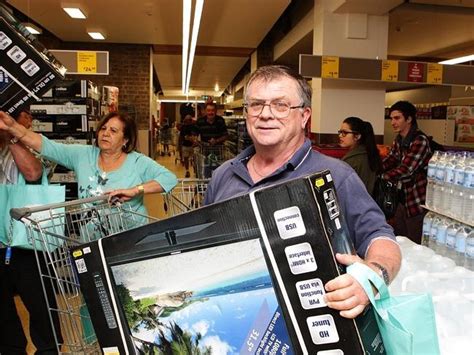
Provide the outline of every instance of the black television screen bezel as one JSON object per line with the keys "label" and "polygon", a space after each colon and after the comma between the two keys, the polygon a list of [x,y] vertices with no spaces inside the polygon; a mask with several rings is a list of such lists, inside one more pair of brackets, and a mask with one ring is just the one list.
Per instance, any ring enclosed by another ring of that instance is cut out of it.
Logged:
{"label": "black television screen bezel", "polygon": [[[201,238],[193,241],[173,244],[168,243],[163,236],[161,242],[165,243],[163,246],[135,253],[129,250],[126,254],[116,255],[105,255],[107,270],[107,276],[110,280],[109,287],[118,309],[121,326],[126,329],[129,339],[129,343],[133,344],[135,351],[140,352],[135,345],[136,338],[133,335],[129,327],[121,301],[118,296],[112,267],[129,263],[157,258],[166,257],[174,254],[183,253],[237,243],[243,241],[258,240],[264,257],[268,273],[271,279],[274,292],[279,306],[283,314],[283,318],[291,344],[291,348],[294,354],[300,354],[302,351],[295,329],[299,326],[293,322],[289,312],[273,268],[263,239],[259,228],[253,228],[246,231],[247,235],[244,236],[237,231],[232,234]],[[134,244],[140,244],[146,236],[140,239]],[[107,245],[108,238],[106,238],[101,241]],[[255,235],[248,235],[249,230],[253,231]],[[106,245],[103,250],[107,250]]]}

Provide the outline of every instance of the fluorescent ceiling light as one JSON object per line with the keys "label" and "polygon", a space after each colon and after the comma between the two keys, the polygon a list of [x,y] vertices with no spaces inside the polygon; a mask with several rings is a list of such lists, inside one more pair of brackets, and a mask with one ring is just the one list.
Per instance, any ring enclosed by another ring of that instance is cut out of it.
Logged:
{"label": "fluorescent ceiling light", "polygon": [[185,92],[186,83],[187,65],[188,58],[189,38],[190,27],[191,11],[191,0],[183,0],[183,30],[182,53],[182,90],[184,94]]}
{"label": "fluorescent ceiling light", "polygon": [[203,103],[206,101],[202,100],[194,100],[176,99],[159,99],[158,102],[167,103],[190,103],[188,102],[195,103]]}
{"label": "fluorescent ceiling light", "polygon": [[63,7],[63,9],[71,18],[78,19],[85,19],[86,17],[85,13],[79,8],[75,7]]}
{"label": "fluorescent ceiling light", "polygon": [[203,8],[204,0],[197,0],[195,9],[192,34],[188,65],[187,66],[187,75],[186,80],[185,93],[189,93],[189,88],[191,75],[197,41],[202,13]]}
{"label": "fluorescent ceiling light", "polygon": [[31,23],[25,23],[23,24],[28,31],[29,32],[32,34],[37,35],[42,33],[42,30],[33,24]]}
{"label": "fluorescent ceiling light", "polygon": [[439,64],[443,64],[450,65],[458,64],[471,61],[474,61],[474,54],[466,56],[465,56],[439,62]]}
{"label": "fluorescent ceiling light", "polygon": [[103,34],[99,32],[88,32],[89,36],[94,39],[97,40],[105,40],[105,38]]}

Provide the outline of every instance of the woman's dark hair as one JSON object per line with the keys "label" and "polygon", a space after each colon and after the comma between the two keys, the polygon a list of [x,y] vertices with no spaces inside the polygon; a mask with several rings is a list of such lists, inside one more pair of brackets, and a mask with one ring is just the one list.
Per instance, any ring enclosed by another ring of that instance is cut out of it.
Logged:
{"label": "woman's dark hair", "polygon": [[116,112],[111,112],[102,118],[102,119],[97,126],[96,131],[96,138],[95,145],[98,146],[98,134],[102,127],[111,119],[115,117],[119,119],[123,123],[124,127],[123,130],[124,136],[127,140],[127,143],[121,149],[126,153],[130,153],[136,149],[137,141],[137,137],[138,133],[136,124],[134,120],[128,116],[122,113]]}
{"label": "woman's dark hair", "polygon": [[381,171],[381,160],[377,146],[375,142],[375,137],[374,133],[373,128],[370,122],[365,121],[357,117],[347,117],[343,122],[349,125],[350,129],[355,132],[359,134],[358,145],[364,145],[368,156],[369,166],[372,171],[377,172]]}

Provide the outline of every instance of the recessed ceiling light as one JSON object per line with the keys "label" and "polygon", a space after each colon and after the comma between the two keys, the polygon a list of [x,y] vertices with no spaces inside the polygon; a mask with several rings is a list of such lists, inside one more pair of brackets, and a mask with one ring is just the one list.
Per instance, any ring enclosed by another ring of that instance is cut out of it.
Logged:
{"label": "recessed ceiling light", "polygon": [[465,56],[439,62],[439,64],[442,64],[451,65],[463,63],[471,61],[474,61],[474,54],[466,56]]}
{"label": "recessed ceiling light", "polygon": [[42,33],[42,30],[33,24],[31,23],[25,23],[23,24],[28,31],[29,32],[32,34],[37,35]]}
{"label": "recessed ceiling light", "polygon": [[63,9],[71,18],[78,19],[85,19],[86,17],[85,13],[79,8],[75,7],[63,7]]}
{"label": "recessed ceiling light", "polygon": [[88,32],[89,36],[94,39],[97,40],[105,40],[105,39],[104,35],[100,32]]}

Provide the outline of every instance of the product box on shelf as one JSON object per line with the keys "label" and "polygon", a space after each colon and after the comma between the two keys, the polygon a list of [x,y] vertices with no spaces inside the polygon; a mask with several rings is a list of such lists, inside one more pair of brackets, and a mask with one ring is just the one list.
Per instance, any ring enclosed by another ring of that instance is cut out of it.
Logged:
{"label": "product box on shelf", "polygon": [[73,249],[72,254],[83,294],[103,353],[136,354],[140,351],[156,353],[173,346],[170,331],[185,334],[196,341],[196,346],[209,347],[210,353],[224,347],[243,354],[385,354],[375,320],[370,317],[370,310],[358,321],[342,318],[338,312],[327,307],[323,299],[326,283],[340,274],[341,270],[335,261],[334,252],[353,253],[353,247],[346,230],[346,225],[338,204],[331,174],[326,171],[306,177],[289,181],[111,236]]}
{"label": "product box on shelf", "polygon": [[33,102],[40,101],[41,95],[47,91],[56,81],[63,79],[67,69],[59,63],[52,54],[47,51],[36,38],[28,32],[20,22],[16,20],[6,8],[0,4],[0,110],[4,111],[11,115],[14,115]]}

